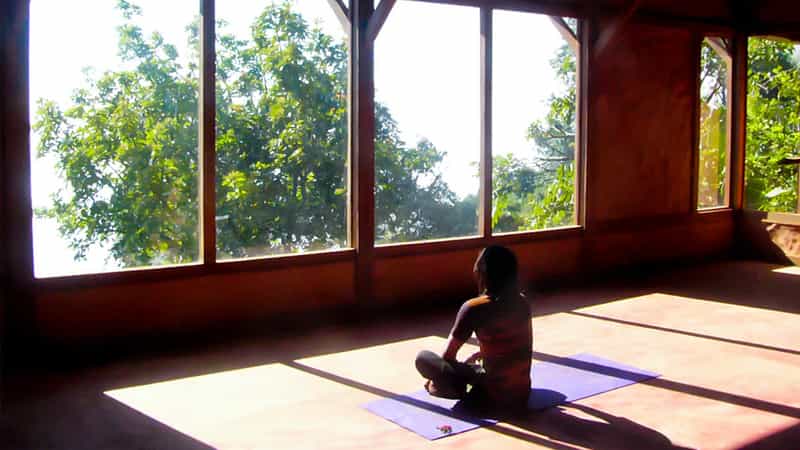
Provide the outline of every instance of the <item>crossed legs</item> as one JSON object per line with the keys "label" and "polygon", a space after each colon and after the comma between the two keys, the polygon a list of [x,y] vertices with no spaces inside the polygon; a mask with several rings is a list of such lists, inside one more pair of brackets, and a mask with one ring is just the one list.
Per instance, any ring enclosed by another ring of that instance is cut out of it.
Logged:
{"label": "crossed legs", "polygon": [[447,398],[462,399],[467,396],[467,386],[472,384],[473,388],[480,382],[481,374],[472,366],[464,363],[453,361],[447,361],[437,354],[427,350],[423,350],[416,356],[415,365],[419,373],[429,380],[425,387],[431,395]]}

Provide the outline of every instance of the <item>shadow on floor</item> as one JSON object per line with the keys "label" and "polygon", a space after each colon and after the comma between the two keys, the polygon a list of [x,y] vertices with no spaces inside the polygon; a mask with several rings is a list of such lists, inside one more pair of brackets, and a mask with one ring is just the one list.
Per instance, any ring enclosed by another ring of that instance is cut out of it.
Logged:
{"label": "shadow on floor", "polygon": [[781,449],[796,448],[798,443],[800,443],[800,423],[799,423],[757,440],[739,448],[739,450],[764,450]]}
{"label": "shadow on floor", "polygon": [[[736,394],[680,382],[661,377],[642,381],[641,383],[654,387],[696,396],[775,414],[793,418],[800,419],[800,408]],[[579,369],[603,374],[633,381],[637,381],[637,374],[624,370],[569,358],[533,351],[533,357],[539,361],[546,361]]]}
{"label": "shadow on floor", "polygon": [[[146,448],[203,449],[207,446],[121,404],[103,394],[107,390],[278,362],[289,361],[435,335],[447,335],[456,311],[456,306],[408,316],[374,316],[345,325],[302,327],[276,333],[271,330],[243,335],[234,332],[215,336],[204,336],[187,344],[164,343],[162,348],[120,354],[115,357],[68,366],[47,366],[6,376],[3,381],[3,415],[0,430],[4,448]],[[761,263],[737,262],[681,269],[630,281],[612,280],[593,287],[539,293],[533,296],[534,315],[557,313],[654,292],[660,292],[796,313],[800,312],[800,275],[773,272],[778,267]],[[533,416],[519,422],[519,429],[500,425],[492,429],[543,445],[554,446],[553,442],[541,435],[565,442],[598,448],[619,448],[620,436],[629,436],[630,442],[653,442],[634,446],[640,448],[673,448],[658,432],[618,417],[607,415],[600,411],[580,411],[602,421],[582,419],[567,413],[567,408]],[[655,380],[647,384],[800,419],[800,409],[666,380]],[[798,437],[800,429],[794,427],[755,443],[753,448],[775,448]],[[616,439],[613,447],[605,447],[604,439]],[[590,444],[584,443],[590,438],[599,440]],[[547,355],[537,354],[539,360]]]}
{"label": "shadow on floor", "polygon": [[[559,442],[600,450],[627,449],[675,450],[687,448],[674,445],[668,437],[657,431],[623,417],[615,416],[588,406],[573,403],[552,408],[539,412],[530,414],[523,418],[509,420],[510,424],[516,427]],[[581,418],[573,413],[577,411],[591,417],[591,419]],[[551,448],[562,448],[551,442]],[[525,439],[524,435],[518,438]],[[502,423],[497,427],[503,427]]]}
{"label": "shadow on floor", "polygon": [[183,434],[98,392],[68,392],[42,401],[33,401],[4,406],[3,416],[0,420],[0,448],[17,450],[38,449],[58,450],[63,449],[120,449],[125,448],[187,450],[208,450],[212,447]]}
{"label": "shadow on floor", "polygon": [[[535,412],[531,412],[524,417],[506,418],[500,423],[487,427],[491,431],[549,448],[561,450],[573,449],[568,443],[600,450],[647,449],[661,450],[686,448],[676,446],[664,435],[657,431],[622,417],[615,416],[585,405],[571,404]],[[385,398],[391,397],[404,402],[399,394],[296,362],[297,361],[283,363],[290,367],[313,375]],[[444,414],[450,415],[450,411],[440,407],[409,399],[407,402],[421,408]],[[579,411],[600,420],[584,419],[571,414],[570,411]]]}
{"label": "shadow on floor", "polygon": [[783,266],[753,261],[731,261],[717,264],[694,267],[689,267],[649,276],[643,283],[663,293],[715,301],[732,304],[800,314],[800,273],[792,273],[778,272]]}
{"label": "shadow on floor", "polygon": [[682,335],[732,344],[746,346],[759,349],[784,353],[792,355],[800,356],[800,350],[797,350],[752,342],[739,340],[682,330],[626,320],[589,313],[576,311],[569,311],[565,314],[605,321],[628,326],[632,326]]}

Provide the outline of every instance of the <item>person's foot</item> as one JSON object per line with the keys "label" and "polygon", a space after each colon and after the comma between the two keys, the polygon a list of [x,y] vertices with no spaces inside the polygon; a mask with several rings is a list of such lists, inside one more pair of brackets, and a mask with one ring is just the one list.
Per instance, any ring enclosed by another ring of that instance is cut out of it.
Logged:
{"label": "person's foot", "polygon": [[442,398],[455,399],[459,399],[463,397],[465,392],[465,388],[460,390],[455,388],[451,386],[445,385],[441,386],[436,384],[431,380],[428,380],[425,385],[425,388],[430,395]]}

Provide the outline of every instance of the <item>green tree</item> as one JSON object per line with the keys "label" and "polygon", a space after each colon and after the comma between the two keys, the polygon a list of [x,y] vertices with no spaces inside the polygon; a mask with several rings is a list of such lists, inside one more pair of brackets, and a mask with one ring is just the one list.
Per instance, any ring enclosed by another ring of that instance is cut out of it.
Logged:
{"label": "green tree", "polygon": [[[217,117],[216,211],[218,252],[224,257],[239,257],[343,246],[346,240],[347,47],[304,20],[287,2],[267,6],[251,25],[251,39],[239,39],[224,32],[218,33],[216,87]],[[147,37],[136,23],[141,9],[125,0],[117,1],[126,23],[119,28],[119,53],[126,69],[107,72],[98,77],[87,76],[86,85],[75,92],[68,107],[62,110],[54,101],[40,100],[34,127],[40,138],[38,154],[53,156],[69,187],[55,195],[53,206],[42,213],[57,218],[61,232],[76,250],[76,258],[82,257],[94,242],[111,242],[111,256],[123,266],[186,262],[198,259],[198,63],[181,64],[177,50],[157,33]],[[375,187],[378,240],[405,240],[450,236],[474,227],[476,198],[459,201],[441,177],[438,166],[445,155],[424,139],[412,148],[400,140],[397,126],[386,107],[376,106],[376,158],[381,184]],[[197,23],[187,27],[192,61],[199,61]]]}
{"label": "green tree", "polygon": [[700,84],[701,88],[700,97],[699,159],[698,194],[698,207],[712,207],[724,204],[726,184],[728,138],[727,133],[728,95],[728,66],[724,59],[708,44],[704,42],[701,47]]}
{"label": "green tree", "polygon": [[217,185],[218,247],[222,254],[237,257],[344,246],[346,241],[346,167],[347,113],[345,100],[347,81],[347,48],[307,22],[287,3],[267,7],[254,21],[251,27],[252,40],[238,40],[230,34],[220,33],[217,45],[216,97],[217,101]]}
{"label": "green tree", "polygon": [[77,258],[82,258],[94,242],[110,242],[111,256],[124,266],[192,261],[198,259],[197,170],[197,67],[184,67],[178,61],[176,48],[168,43],[156,32],[147,40],[131,21],[141,11],[127,2],[119,1],[119,8],[128,22],[119,28],[119,52],[126,69],[104,73],[95,79],[87,69],[86,85],[73,93],[70,106],[62,110],[54,101],[39,100],[34,129],[39,135],[39,156],[52,155],[68,187],[55,195],[52,208],[42,212],[58,219],[60,232],[68,238]]}
{"label": "green tree", "polygon": [[493,226],[497,231],[510,231],[540,229],[568,225],[575,222],[575,172],[574,167],[576,136],[576,58],[571,48],[565,44],[560,47],[550,63],[555,75],[565,86],[564,91],[552,94],[549,99],[549,111],[543,119],[534,121],[529,127],[527,137],[533,144],[531,164],[512,155],[494,157]]}
{"label": "green tree", "polygon": [[748,78],[746,172],[746,207],[767,211],[795,211],[797,207],[797,166],[782,166],[777,163],[784,157],[797,154],[800,149],[800,69],[796,57],[795,47],[791,42],[762,38],[750,38],[748,48],[749,57]]}

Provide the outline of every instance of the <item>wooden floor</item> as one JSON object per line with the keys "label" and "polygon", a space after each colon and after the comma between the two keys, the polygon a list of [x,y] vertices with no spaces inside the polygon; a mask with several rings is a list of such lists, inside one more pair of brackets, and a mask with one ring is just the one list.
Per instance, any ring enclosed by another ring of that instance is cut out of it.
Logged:
{"label": "wooden floor", "polygon": [[800,270],[750,262],[728,262],[683,269],[585,288],[552,292],[534,298],[534,355],[537,360],[586,352],[661,373],[662,377],[506,423],[430,442],[367,412],[358,406],[382,396],[419,389],[422,382],[412,366],[413,356],[423,347],[441,352],[455,311],[402,320],[378,320],[355,327],[333,327],[297,331],[297,336],[241,338],[190,350],[165,351],[155,355],[120,358],[116,361],[67,371],[27,374],[6,379],[0,447],[12,449],[136,448],[173,449],[227,448],[232,449],[359,449],[459,448],[478,449],[553,448],[643,449],[648,448],[800,448]]}

